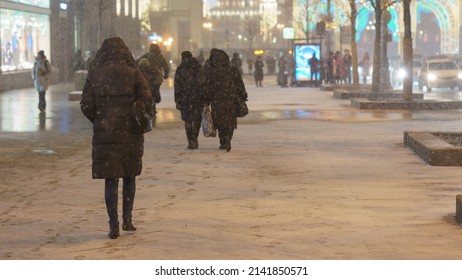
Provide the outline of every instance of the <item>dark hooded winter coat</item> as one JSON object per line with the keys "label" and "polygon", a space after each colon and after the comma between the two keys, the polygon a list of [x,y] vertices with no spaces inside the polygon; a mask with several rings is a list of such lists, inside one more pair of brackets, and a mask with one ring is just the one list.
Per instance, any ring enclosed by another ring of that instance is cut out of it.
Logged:
{"label": "dark hooded winter coat", "polygon": [[238,103],[238,97],[242,100],[247,100],[248,96],[241,76],[239,72],[235,67],[231,67],[229,57],[224,51],[217,49],[212,49],[209,59],[204,67],[206,78],[206,102],[211,104],[213,124],[216,129],[233,129],[237,128],[237,119],[236,115]]}
{"label": "dark hooded winter coat", "polygon": [[175,73],[174,84],[174,97],[177,107],[181,112],[182,120],[188,122],[201,120],[201,115],[204,104],[204,96],[205,76],[203,68],[196,58],[192,57],[187,60],[181,62]]}
{"label": "dark hooded winter coat", "polygon": [[92,174],[93,178],[114,178],[133,177],[141,174],[144,137],[142,134],[134,134],[132,129],[131,108],[134,100],[143,102],[146,109],[150,111],[152,100],[152,96],[144,78],[136,66],[132,54],[121,38],[116,37],[105,40],[96,55],[95,60],[89,71],[83,91],[81,102],[81,109],[84,114],[93,124]]}
{"label": "dark hooded winter coat", "polygon": [[155,85],[159,86],[163,83],[163,79],[167,79],[169,75],[169,65],[166,59],[162,55],[160,48],[157,44],[151,44],[149,52],[146,53],[139,58],[138,57],[138,62],[144,58],[148,59],[150,67],[154,77],[152,81]]}

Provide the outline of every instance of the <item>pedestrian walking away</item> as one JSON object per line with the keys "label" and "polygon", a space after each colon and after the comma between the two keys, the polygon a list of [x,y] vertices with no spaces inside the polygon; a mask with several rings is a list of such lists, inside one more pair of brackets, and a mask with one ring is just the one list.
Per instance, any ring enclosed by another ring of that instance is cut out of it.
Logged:
{"label": "pedestrian walking away", "polygon": [[254,76],[257,88],[258,87],[263,87],[262,84],[262,82],[264,78],[264,74],[263,70],[264,64],[262,59],[261,56],[257,56],[257,58],[255,62],[255,67]]}
{"label": "pedestrian walking away", "polygon": [[218,134],[220,141],[219,149],[229,151],[231,150],[231,142],[234,131],[237,127],[237,111],[239,99],[247,101],[248,96],[242,78],[237,69],[230,66],[229,56],[224,51],[217,49],[211,49],[210,57],[206,63],[205,72],[206,81],[205,100],[206,104],[211,104],[212,116],[214,127],[218,130]]}
{"label": "pedestrian walking away", "polygon": [[242,76],[243,74],[242,61],[238,53],[233,53],[233,56],[230,62],[231,62],[231,66],[236,68],[241,75]]}
{"label": "pedestrian walking away", "polygon": [[122,230],[127,231],[137,230],[132,221],[132,213],[136,189],[136,176],[140,175],[142,170],[142,160],[144,145],[144,134],[135,134],[132,124],[132,109],[134,102],[140,102],[149,113],[152,103],[152,96],[143,75],[138,68],[131,52],[120,37],[105,39],[96,55],[88,74],[82,95],[81,103],[81,110],[93,125],[92,156],[92,179],[105,179],[105,199],[106,207],[109,218],[109,229],[108,238],[117,239],[119,235],[119,224],[117,207],[118,203],[118,186],[119,178],[123,178],[123,221]]}
{"label": "pedestrian walking away", "polygon": [[153,102],[154,100],[153,107],[154,113],[156,113],[155,108],[155,104],[161,102],[160,86],[162,85],[164,79],[168,79],[170,70],[167,60],[163,56],[159,47],[157,44],[151,44],[149,51],[136,60],[138,64],[144,57],[149,61],[149,65],[153,76],[152,86],[151,90],[154,97]]}
{"label": "pedestrian walking away", "polygon": [[185,128],[188,144],[187,149],[198,149],[198,137],[200,129],[202,117],[202,113],[204,106],[204,98],[205,74],[203,68],[196,58],[193,57],[191,52],[185,50],[182,54],[182,60],[175,73],[174,82],[174,98],[176,107],[181,113],[181,118],[185,124]]}
{"label": "pedestrian walking away", "polygon": [[153,126],[155,126],[156,116],[157,112],[156,107],[156,103],[158,103],[161,101],[160,92],[161,91],[157,90],[157,86],[159,82],[158,75],[153,71],[149,61],[147,58],[141,58],[138,63],[139,68],[145,79],[152,95],[153,101],[151,108],[153,119]]}
{"label": "pedestrian walking away", "polygon": [[35,88],[38,92],[39,96],[38,109],[43,113],[46,109],[46,97],[45,99],[46,92],[49,86],[50,81],[51,70],[51,66],[43,50],[39,51],[32,69],[32,80],[33,78]]}

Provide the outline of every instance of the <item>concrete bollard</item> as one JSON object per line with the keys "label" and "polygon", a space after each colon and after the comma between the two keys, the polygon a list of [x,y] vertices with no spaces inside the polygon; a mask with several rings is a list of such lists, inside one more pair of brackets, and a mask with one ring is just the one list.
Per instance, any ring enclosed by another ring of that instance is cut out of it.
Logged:
{"label": "concrete bollard", "polygon": [[456,198],[456,222],[460,225],[462,226],[462,195],[457,195]]}
{"label": "concrete bollard", "polygon": [[81,100],[82,92],[83,91],[73,91],[69,93],[68,98],[69,101],[79,101]]}

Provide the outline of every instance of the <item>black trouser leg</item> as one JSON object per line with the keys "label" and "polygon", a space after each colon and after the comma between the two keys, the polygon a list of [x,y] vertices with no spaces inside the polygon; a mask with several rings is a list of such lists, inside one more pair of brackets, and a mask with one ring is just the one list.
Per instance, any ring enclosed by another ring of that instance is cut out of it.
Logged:
{"label": "black trouser leg", "polygon": [[198,147],[198,137],[200,129],[201,124],[201,120],[197,120],[197,121],[194,120],[189,122],[187,120],[185,123],[185,129],[188,141],[188,148],[195,149],[199,148]]}
{"label": "black trouser leg", "polygon": [[43,111],[46,107],[46,98],[45,100],[46,91],[39,91],[39,101],[38,106],[39,110]]}
{"label": "black trouser leg", "polygon": [[220,147],[218,148],[222,149],[226,149],[225,132],[225,130],[221,129],[219,129],[218,132],[219,139],[220,143]]}
{"label": "black trouser leg", "polygon": [[191,136],[193,140],[194,144],[194,148],[197,149],[198,147],[198,138],[201,125],[201,120],[193,120],[191,124]]}
{"label": "black trouser leg", "polygon": [[109,218],[109,223],[111,227],[119,226],[118,225],[119,223],[118,218],[118,214],[117,210],[118,204],[118,179],[105,179],[105,200],[107,211]]}
{"label": "black trouser leg", "polygon": [[231,149],[231,142],[233,135],[234,129],[222,129],[217,132],[219,132],[220,144],[220,149],[225,149],[228,151],[232,150]]}
{"label": "black trouser leg", "polygon": [[197,134],[195,137],[194,132],[193,123],[189,121],[185,121],[185,129],[188,142],[188,149],[195,149],[197,145]]}
{"label": "black trouser leg", "polygon": [[156,104],[157,103],[153,102],[152,107],[152,126],[155,127],[156,125],[157,112],[156,108]]}
{"label": "black trouser leg", "polygon": [[132,217],[132,213],[134,202],[135,195],[136,191],[136,177],[127,177],[123,178],[123,220],[124,222],[129,221],[131,221]]}

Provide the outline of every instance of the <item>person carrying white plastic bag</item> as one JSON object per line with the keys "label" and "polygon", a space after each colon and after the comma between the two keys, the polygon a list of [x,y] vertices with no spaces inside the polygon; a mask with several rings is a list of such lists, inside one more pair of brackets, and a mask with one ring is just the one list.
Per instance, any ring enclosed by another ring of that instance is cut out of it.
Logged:
{"label": "person carrying white plastic bag", "polygon": [[212,117],[212,112],[209,105],[205,105],[202,114],[202,127],[203,133],[205,137],[216,137],[217,135],[216,129],[214,127]]}

